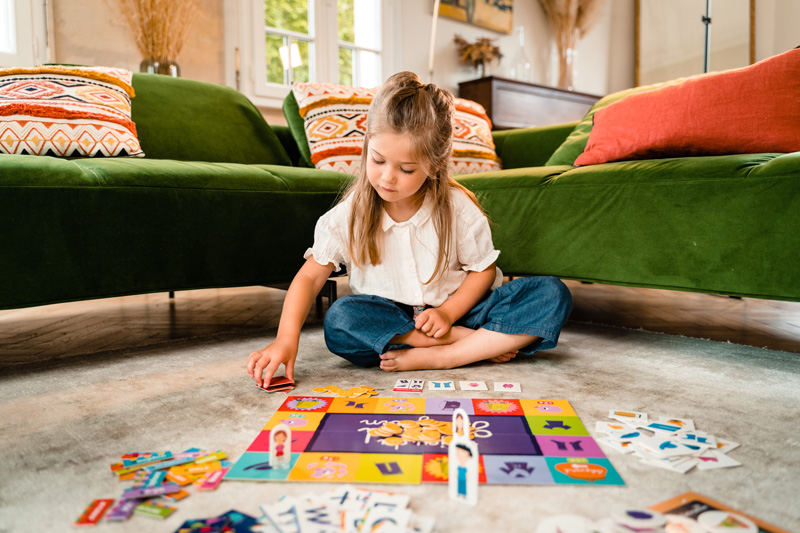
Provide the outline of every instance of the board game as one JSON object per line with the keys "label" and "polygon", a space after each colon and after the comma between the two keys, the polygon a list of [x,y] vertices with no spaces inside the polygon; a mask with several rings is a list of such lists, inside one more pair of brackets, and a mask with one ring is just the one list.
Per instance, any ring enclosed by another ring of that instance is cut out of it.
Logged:
{"label": "board game", "polygon": [[[321,396],[289,396],[266,424],[247,450],[226,475],[225,480],[297,482],[376,483],[410,484],[447,482],[447,456],[453,410],[461,408],[469,415],[472,435],[479,448],[479,482],[487,484],[549,485],[559,484],[625,485],[622,479],[566,400],[542,399],[391,398],[387,397],[355,398],[334,398]],[[269,433],[278,423],[291,427],[291,455],[288,468],[273,468],[269,463]]]}

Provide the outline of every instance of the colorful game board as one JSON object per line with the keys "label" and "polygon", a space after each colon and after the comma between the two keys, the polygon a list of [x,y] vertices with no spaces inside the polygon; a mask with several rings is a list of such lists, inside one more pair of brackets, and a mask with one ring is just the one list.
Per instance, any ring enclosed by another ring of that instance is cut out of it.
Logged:
{"label": "colorful game board", "polygon": [[[364,399],[335,398],[320,396],[290,396],[270,419],[247,450],[226,475],[227,480],[326,482],[349,483],[396,483],[447,482],[447,448],[445,434],[420,430],[413,441],[399,438],[391,440],[375,435],[377,429],[387,424],[428,427],[440,422],[443,433],[455,409],[462,408],[468,413],[480,455],[480,483],[545,485],[551,484],[625,485],[622,479],[566,400],[526,399],[392,398],[376,397]],[[292,454],[289,468],[273,469],[269,463],[269,431],[280,422],[292,428]]]}

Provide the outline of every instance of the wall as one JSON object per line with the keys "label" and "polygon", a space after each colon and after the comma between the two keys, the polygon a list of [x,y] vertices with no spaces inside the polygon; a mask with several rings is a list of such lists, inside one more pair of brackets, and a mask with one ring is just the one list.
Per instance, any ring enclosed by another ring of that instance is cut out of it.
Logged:
{"label": "wall", "polygon": [[[132,32],[116,6],[117,0],[51,0],[54,17],[54,62],[115,66],[137,70],[141,58],[134,45]],[[633,12],[634,0],[608,0],[595,26],[578,45],[575,84],[576,91],[604,94],[633,86]],[[193,27],[178,61],[184,77],[215,83],[225,83],[227,69],[233,69],[224,61],[224,0],[199,0],[200,4]],[[483,36],[495,38],[505,56],[501,64],[491,66],[491,73],[505,77],[518,46],[516,37],[477,27],[440,16],[435,47],[434,83],[457,91],[458,82],[475,78],[474,69],[459,64],[452,39],[456,32],[471,41]],[[429,41],[433,0],[394,0],[402,3],[396,29],[401,41],[400,49],[396,55],[399,69],[412,70],[427,78]],[[795,0],[757,0],[756,56],[759,60],[784,51],[800,44],[795,24],[800,18],[800,3]],[[557,78],[555,52],[546,18],[538,0],[514,0],[514,25],[524,25],[526,35],[526,52],[533,65],[533,82],[554,85]],[[264,109],[265,116],[273,123],[283,123],[281,111]]]}
{"label": "wall", "polygon": [[[119,8],[118,0],[49,0],[52,5],[54,41],[51,52],[52,62],[112,66],[138,71],[142,58],[135,45],[133,33]],[[182,77],[217,83],[224,81],[223,48],[224,41],[222,0],[200,0],[193,24],[178,60]]]}
{"label": "wall", "polygon": [[[610,0],[602,8],[596,23],[583,40],[579,42],[574,82],[576,91],[600,94],[632,86],[633,80],[633,32],[633,0]],[[444,17],[439,17],[434,57],[434,82],[456,92],[459,82],[477,77],[472,67],[460,65],[453,39],[458,33],[470,42],[482,37],[494,38],[504,55],[500,63],[490,65],[490,74],[509,77],[508,69],[519,46],[517,37],[482,28]],[[558,75],[555,49],[546,16],[539,2],[535,0],[515,0],[514,5],[514,26],[522,25],[525,29],[525,51],[533,67],[533,82],[548,85],[555,85]],[[432,6],[432,0],[404,0],[399,33],[404,36],[400,68],[415,71],[427,79]]]}

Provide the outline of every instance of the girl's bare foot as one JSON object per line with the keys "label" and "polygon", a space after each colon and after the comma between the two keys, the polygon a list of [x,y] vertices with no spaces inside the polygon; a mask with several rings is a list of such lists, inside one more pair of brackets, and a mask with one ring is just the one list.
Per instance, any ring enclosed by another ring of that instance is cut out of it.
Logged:
{"label": "girl's bare foot", "polygon": [[482,360],[490,360],[498,363],[507,362],[514,358],[519,349],[535,341],[537,337],[524,334],[505,334],[484,329],[480,329],[452,344],[408,349],[391,350],[380,356],[382,360],[380,367],[386,371],[399,371],[429,369],[439,369],[454,368]]}
{"label": "girl's bare foot", "polygon": [[448,332],[443,336],[439,338],[435,338],[427,335],[419,330],[415,329],[408,333],[401,335],[397,335],[391,339],[390,343],[395,345],[404,344],[420,348],[452,344],[472,334],[476,331],[462,326],[452,326]]}

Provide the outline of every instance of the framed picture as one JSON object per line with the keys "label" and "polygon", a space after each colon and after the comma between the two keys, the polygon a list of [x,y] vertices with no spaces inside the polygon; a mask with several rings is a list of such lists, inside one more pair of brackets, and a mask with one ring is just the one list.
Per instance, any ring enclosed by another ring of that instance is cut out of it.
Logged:
{"label": "framed picture", "polygon": [[513,0],[440,0],[439,14],[444,16],[503,33],[511,34],[513,30]]}

